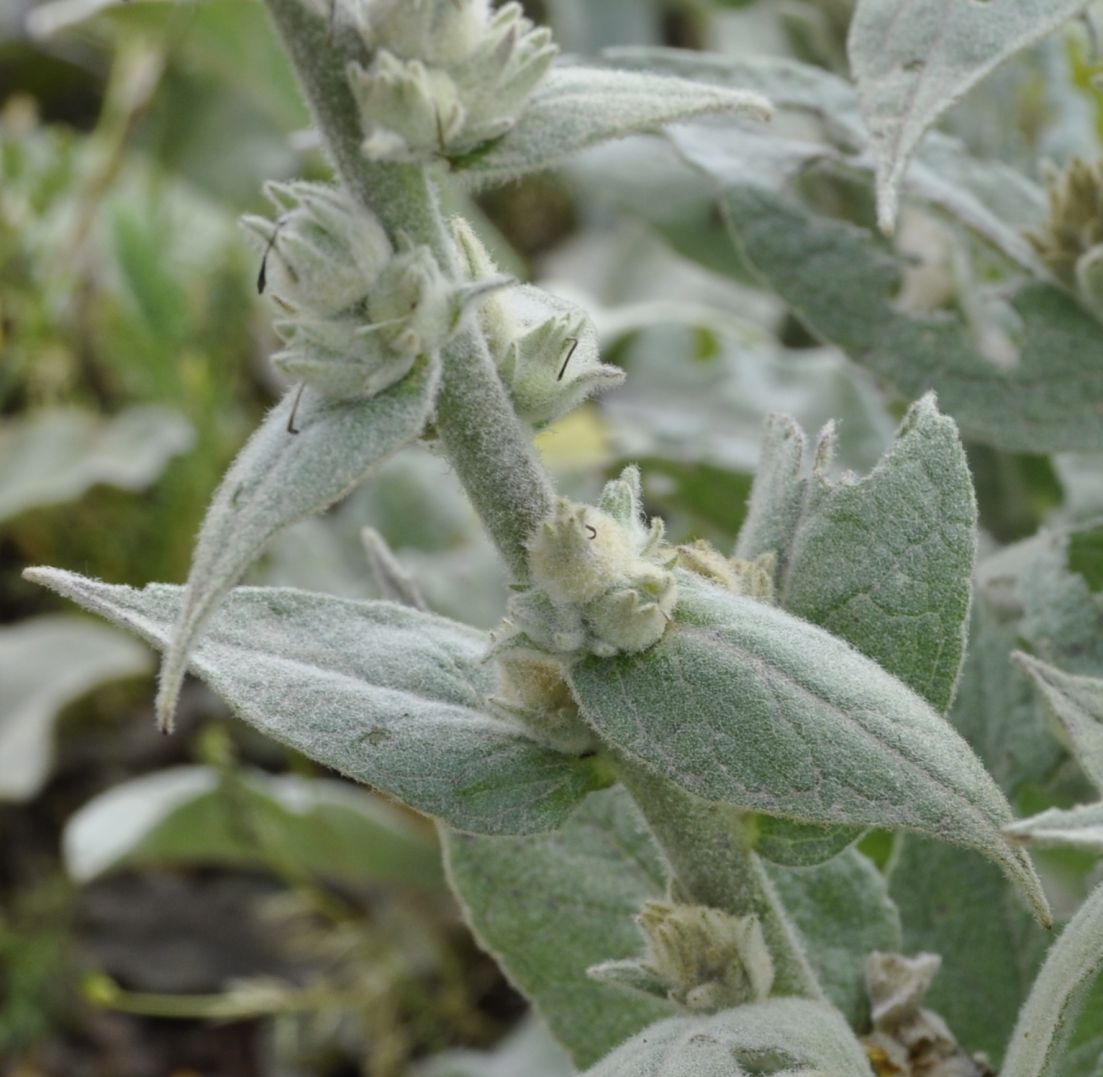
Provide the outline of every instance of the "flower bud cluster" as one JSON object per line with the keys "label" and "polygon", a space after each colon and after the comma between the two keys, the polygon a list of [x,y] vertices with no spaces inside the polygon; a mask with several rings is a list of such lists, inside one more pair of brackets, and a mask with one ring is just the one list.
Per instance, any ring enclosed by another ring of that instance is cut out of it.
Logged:
{"label": "flower bud cluster", "polygon": [[1090,164],[1079,158],[1073,158],[1064,170],[1054,172],[1047,183],[1048,217],[1037,229],[1026,232],[1026,237],[1053,274],[1069,287],[1080,292],[1083,298],[1094,305],[1103,304],[1103,160]]}
{"label": "flower bud cluster", "polygon": [[619,479],[607,485],[599,508],[559,499],[552,515],[537,530],[529,543],[528,558],[532,587],[511,599],[506,625],[511,631],[503,646],[523,650],[527,648],[562,657],[587,653],[605,656],[643,651],[657,642],[665,633],[677,600],[677,586],[672,570],[673,552],[662,545],[663,527],[657,518],[646,528],[641,519],[639,476],[635,468],[627,468]]}
{"label": "flower bud cluster", "polygon": [[[566,414],[594,394],[622,383],[625,374],[620,368],[601,363],[591,322],[582,310],[534,289],[522,287],[487,301],[478,313],[487,341],[518,415],[538,430]],[[455,220],[452,226],[457,245],[472,282],[498,279],[498,270],[479,238],[464,220]]]}
{"label": "flower bud cluster", "polygon": [[397,250],[378,220],[337,188],[317,183],[268,184],[265,191],[279,214],[274,220],[249,214],[241,222],[262,258],[258,287],[286,317],[274,326],[284,345],[272,361],[292,379],[308,383],[327,395],[342,397],[373,396],[405,377],[418,356],[438,350],[455,330],[467,305],[506,282],[501,278],[486,279],[475,285],[450,281],[428,248],[400,241]]}
{"label": "flower bud cluster", "polygon": [[582,716],[565,678],[561,664],[555,659],[523,653],[502,656],[498,663],[500,678],[498,694],[488,701],[496,710],[509,718],[521,721],[535,737],[557,750],[577,755],[594,751],[598,745],[596,738]]}
{"label": "flower bud cluster", "polygon": [[367,67],[354,62],[349,69],[350,82],[361,113],[365,137],[363,148],[366,157],[375,161],[416,162],[463,157],[500,138],[513,127],[531,95],[558,55],[549,31],[532,26],[518,3],[510,2],[495,10],[488,0],[364,0],[356,9],[362,37],[372,58]]}
{"label": "flower bud cluster", "polygon": [[692,544],[676,547],[678,566],[694,573],[736,594],[770,603],[774,602],[774,574],[776,567],[776,555],[772,552],[761,555],[752,561],[726,557],[705,540],[698,540]]}
{"label": "flower bud cluster", "polygon": [[647,952],[640,959],[605,963],[588,970],[595,979],[667,998],[691,1013],[710,1014],[768,998],[775,979],[774,965],[757,916],[739,917],[712,907],[652,901],[645,904],[636,920],[646,938]]}

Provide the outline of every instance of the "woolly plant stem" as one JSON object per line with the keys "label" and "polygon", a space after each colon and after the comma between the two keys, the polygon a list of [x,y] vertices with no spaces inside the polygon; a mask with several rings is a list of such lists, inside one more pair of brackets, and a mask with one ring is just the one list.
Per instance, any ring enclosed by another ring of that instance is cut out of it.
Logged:
{"label": "woolly plant stem", "polygon": [[636,800],[672,870],[674,900],[709,906],[740,916],[757,915],[775,965],[775,993],[824,1000],[824,994],[803,951],[795,931],[757,855],[751,849],[740,813],[735,809],[702,801],[623,759],[617,761],[618,777]]}
{"label": "woolly plant stem", "polygon": [[[460,328],[443,350],[441,384],[437,400],[436,429],[448,457],[517,582],[527,579],[527,542],[537,525],[551,513],[555,493],[500,379],[482,333],[471,323]],[[337,27],[332,34],[325,20],[305,6],[302,0],[266,0],[267,7],[290,57],[313,116],[336,171],[351,195],[364,207],[376,214],[393,237],[400,232],[431,248],[445,270],[456,270],[456,255],[439,207],[429,168],[414,165],[369,163],[361,153],[362,134],[357,110],[346,76],[346,65],[353,59],[366,60],[356,36]]]}

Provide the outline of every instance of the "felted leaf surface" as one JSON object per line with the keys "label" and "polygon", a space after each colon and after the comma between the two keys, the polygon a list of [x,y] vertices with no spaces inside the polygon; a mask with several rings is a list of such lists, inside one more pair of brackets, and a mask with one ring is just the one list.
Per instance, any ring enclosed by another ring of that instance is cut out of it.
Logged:
{"label": "felted leaf surface", "polygon": [[1098,886],[1085,902],[1050,949],[1022,1011],[1011,1038],[1001,1077],[1062,1077],[1067,1071],[1062,1068],[1063,1058],[1070,1044],[1077,1018],[1095,982],[1103,971],[1103,886]]}
{"label": "felted leaf surface", "polygon": [[638,655],[584,659],[569,674],[584,713],[601,737],[655,773],[703,799],[818,823],[898,827],[919,831],[972,848],[994,860],[1017,883],[1041,920],[1048,921],[1048,911],[1031,864],[999,831],[1011,818],[1011,810],[986,771],[959,735],[921,697],[843,641],[772,606],[729,593],[682,572],[676,621],[656,646]]}
{"label": "felted leaf surface", "polygon": [[997,1068],[1013,1024],[1052,936],[1037,927],[996,868],[962,850],[910,834],[897,837],[898,846],[889,868],[889,888],[903,924],[904,953],[930,952],[940,954],[943,962],[923,1003],[947,1020],[959,1043],[969,1051],[984,1050]]}
{"label": "felted leaf surface", "polygon": [[[442,818],[457,828],[492,833],[524,833],[559,826],[595,779],[585,762],[542,748],[515,727],[485,714],[482,700],[496,688],[492,667],[483,663],[485,636],[467,627],[430,614],[383,602],[354,602],[287,589],[238,588],[211,619],[210,629],[189,660],[192,669],[244,719],[262,732],[349,777],[384,791],[425,814]],[[36,568],[28,577],[137,633],[154,647],[166,647],[183,602],[183,588],[153,584],[142,590],[113,586],[57,570]]]}
{"label": "felted leaf surface", "polygon": [[768,864],[768,871],[792,923],[805,943],[806,953],[828,998],[856,1028],[868,1023],[869,1005],[865,987],[865,966],[870,952],[900,952],[902,945],[900,916],[888,892],[886,880],[871,862],[856,849],[848,849],[831,860],[813,867],[789,868]]}
{"label": "felted leaf surface", "polygon": [[643,1031],[587,1072],[585,1077],[749,1077],[753,1074],[773,1073],[790,1077],[868,1077],[872,1074],[865,1053],[842,1017],[829,1006],[801,999],[781,998],[728,1010],[706,1018],[681,1017],[663,1021]]}
{"label": "felted leaf surface", "polygon": [[22,801],[34,796],[48,776],[52,757],[52,730],[58,711],[105,681],[147,673],[151,664],[142,647],[116,631],[74,615],[44,615],[0,629],[0,800]]}
{"label": "felted leaf surface", "polygon": [[[741,556],[754,557],[770,549],[762,539],[779,541],[778,603],[786,610],[841,637],[911,687],[941,713],[950,704],[962,659],[976,545],[976,509],[967,461],[953,421],[941,415],[929,395],[912,406],[899,429],[895,443],[868,478],[833,482],[817,467],[806,480],[795,477],[803,441],[779,419],[767,433],[763,475],[752,490],[752,529],[739,541]],[[781,526],[763,532],[760,516],[771,515]],[[772,501],[785,502],[768,514],[765,507]]]}
{"label": "felted leaf surface", "polygon": [[1059,287],[1040,282],[1026,282],[1010,295],[1009,308],[1017,322],[1017,361],[1000,365],[979,351],[962,316],[944,311],[922,314],[904,312],[895,303],[903,264],[869,232],[850,223],[813,214],[791,199],[752,186],[728,187],[725,202],[730,221],[744,255],[811,330],[911,399],[935,389],[942,409],[954,418],[964,436],[1007,450],[1020,452],[1097,451],[1103,448],[1103,366],[1096,361],[1102,337],[1099,324]]}
{"label": "felted leaf surface", "polygon": [[130,490],[139,490],[151,483],[162,471],[168,460],[186,450],[194,439],[193,429],[183,416],[171,409],[154,405],[135,406],[107,419],[75,409],[61,408],[40,412],[18,422],[6,421],[0,425],[0,519],[8,518],[28,509],[77,499],[95,484],[102,483]]}
{"label": "felted leaf surface", "polygon": [[1067,847],[1092,852],[1103,853],[1103,801],[1064,809],[1050,809],[1008,825],[1004,831],[1022,843],[1041,847]]}
{"label": "felted leaf surface", "polygon": [[523,174],[555,166],[580,150],[605,141],[660,128],[665,125],[712,113],[733,113],[763,121],[771,116],[771,104],[758,94],[643,72],[614,70],[583,65],[565,64],[552,69],[532,98],[514,128],[488,150],[463,165],[463,175],[480,186],[509,181]]}
{"label": "felted leaf surface", "polygon": [[235,772],[229,780],[207,766],[182,766],[159,770],[116,786],[83,805],[67,822],[63,835],[63,852],[68,873],[80,883],[120,867],[213,864],[277,866],[288,864],[314,874],[348,881],[435,887],[442,882],[437,851],[431,833],[382,799],[346,783],[328,779],[310,779],[293,774],[271,775],[259,771]]}
{"label": "felted leaf surface", "polygon": [[579,1067],[591,1064],[632,1034],[673,1012],[672,1003],[620,990],[587,977],[587,969],[596,964],[639,956],[644,940],[633,919],[644,902],[666,897],[666,866],[632,797],[619,786],[592,794],[558,832],[523,839],[478,837],[444,833],[448,874],[480,945],[497,959],[514,985],[527,996]]}
{"label": "felted leaf surface", "polygon": [[1074,757],[1085,773],[1097,788],[1103,791],[1103,679],[1070,675],[1031,656],[1019,652],[1014,655],[1016,661],[1029,675],[1045,701],[1048,710],[1071,749]]}
{"label": "felted leaf surface", "polygon": [[883,228],[890,231],[895,221],[899,183],[909,158],[926,129],[963,94],[1007,58],[1037,42],[1087,6],[1086,0],[1013,0],[997,3],[950,0],[860,0],[855,10],[848,39],[848,53],[867,122],[878,153],[878,188],[879,218]]}
{"label": "felted leaf surface", "polygon": [[[420,435],[432,405],[438,365],[424,357],[400,383],[367,400],[328,400],[307,387],[299,398],[296,389],[289,392],[247,442],[216,491],[198,537],[179,621],[165,654],[157,703],[158,717],[163,727],[170,727],[172,714],[187,665],[187,655],[206,617],[276,533],[290,524],[323,509],[349,492],[384,458]],[[288,432],[292,415],[297,434]]]}

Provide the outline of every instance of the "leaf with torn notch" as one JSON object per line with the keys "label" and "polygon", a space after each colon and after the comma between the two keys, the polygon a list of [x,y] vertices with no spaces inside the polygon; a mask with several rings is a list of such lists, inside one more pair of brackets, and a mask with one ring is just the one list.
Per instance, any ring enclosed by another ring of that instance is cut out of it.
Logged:
{"label": "leaf with torn notch", "polygon": [[[547,750],[519,729],[484,712],[484,699],[497,688],[494,668],[483,662],[487,642],[481,633],[444,618],[384,602],[355,602],[288,589],[239,587],[228,596],[190,658],[190,667],[244,719],[263,733],[322,764],[391,795],[415,809],[460,829],[486,833],[526,833],[559,827],[588,790],[604,783],[591,761]],[[158,648],[167,646],[184,600],[183,588],[153,584],[140,591],[103,583],[54,569],[31,569],[25,575],[134,632]]]}

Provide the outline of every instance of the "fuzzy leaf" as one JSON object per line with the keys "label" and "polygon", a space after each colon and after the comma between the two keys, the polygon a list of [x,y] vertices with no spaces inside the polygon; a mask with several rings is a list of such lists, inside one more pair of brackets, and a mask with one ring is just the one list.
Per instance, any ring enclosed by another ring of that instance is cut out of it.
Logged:
{"label": "fuzzy leaf", "polygon": [[[442,818],[458,828],[491,833],[522,833],[557,827],[596,780],[588,763],[540,747],[520,730],[483,712],[483,700],[497,687],[492,667],[482,661],[486,644],[482,634],[444,618],[383,602],[354,602],[287,589],[241,587],[230,594],[191,657],[190,667],[244,719],[263,733],[356,780],[374,786],[426,814]],[[109,585],[50,568],[27,572],[28,577],[135,632],[155,647],[166,647],[184,599],[183,588],[153,584],[141,590]]]}
{"label": "fuzzy leaf", "polygon": [[1093,984],[1103,971],[1103,886],[1099,886],[1088,898],[1051,948],[1016,1024],[1001,1073],[1002,1077],[1060,1077],[1066,1072],[1062,1067],[1063,1056],[1068,1048],[1077,1020]]}
{"label": "fuzzy leaf", "polygon": [[1022,843],[1044,848],[1065,847],[1103,854],[1103,801],[1064,809],[1050,809],[1007,826],[1004,832]]}
{"label": "fuzzy leaf", "polygon": [[572,1077],[575,1072],[565,1054],[550,1034],[543,1022],[533,1016],[529,1016],[499,1044],[492,1051],[454,1050],[431,1059],[423,1066],[417,1068],[414,1077]]}
{"label": "fuzzy leaf", "polygon": [[497,959],[514,985],[529,998],[580,1067],[592,1064],[627,1037],[673,1012],[671,1003],[634,994],[592,980],[586,972],[594,964],[639,956],[644,943],[633,919],[644,902],[666,896],[666,866],[632,797],[620,786],[591,795],[558,832],[523,839],[476,837],[445,833],[445,850],[449,877],[481,946]]}
{"label": "fuzzy leaf", "polygon": [[942,956],[942,964],[924,1003],[945,1018],[960,1043],[971,1051],[984,1050],[997,1067],[1017,1013],[1029,989],[1050,937],[1034,923],[996,868],[962,850],[908,834],[897,838],[897,847],[889,868],[889,889],[902,921],[905,953],[931,952]]}
{"label": "fuzzy leaf", "polygon": [[1042,696],[1050,713],[1080,766],[1096,787],[1103,792],[1103,679],[1071,675],[1026,654],[1018,652],[1013,656],[1017,664],[1027,672]]}
{"label": "fuzzy leaf", "polygon": [[149,657],[139,645],[116,631],[74,615],[45,615],[0,628],[0,800],[24,801],[35,795],[48,777],[52,755],[51,739],[54,722],[60,710],[105,681],[146,673],[150,667]]}
{"label": "fuzzy leaf", "polygon": [[860,0],[855,10],[848,40],[848,53],[861,98],[862,108],[878,153],[878,216],[882,228],[890,233],[895,223],[899,184],[908,160],[926,130],[942,113],[1004,60],[1042,39],[1087,6],[1087,0],[1014,0],[1002,3],[951,0],[917,3],[907,0]]}
{"label": "fuzzy leaf", "polygon": [[825,1005],[801,999],[783,998],[741,1007],[704,1018],[675,1018],[650,1026],[585,1073],[585,1077],[748,1077],[752,1074],[773,1073],[792,1077],[868,1077],[872,1072],[863,1050],[839,1013]]}
{"label": "fuzzy leaf", "polygon": [[712,113],[731,113],[763,121],[771,116],[771,104],[758,94],[643,72],[623,71],[580,65],[561,65],[552,70],[533,96],[515,127],[486,151],[461,165],[464,176],[479,186],[509,181],[526,173],[559,165],[573,154],[598,143],[656,129],[669,124]]}
{"label": "fuzzy leaf", "polygon": [[[423,358],[405,379],[381,394],[366,400],[329,400],[312,390],[290,391],[247,442],[217,489],[196,543],[183,607],[164,659],[157,702],[158,721],[163,728],[171,728],[172,714],[187,666],[188,654],[207,617],[276,533],[295,521],[320,511],[349,492],[385,457],[420,436],[432,405],[437,366]],[[293,415],[296,435],[288,430]]]}
{"label": "fuzzy leaf", "polygon": [[755,818],[754,829],[754,850],[771,863],[794,867],[806,867],[824,863],[837,856],[860,838],[868,828],[831,826],[795,821],[775,816],[760,815]]}
{"label": "fuzzy leaf", "polygon": [[31,508],[74,500],[98,482],[134,491],[144,488],[160,474],[168,460],[189,448],[195,436],[191,427],[180,413],[160,405],[135,406],[107,420],[75,409],[57,409],[41,412],[18,422],[0,422],[0,519],[5,519]]}
{"label": "fuzzy leaf", "polygon": [[892,448],[866,479],[832,482],[818,466],[806,480],[796,479],[794,464],[801,454],[795,432],[775,423],[775,430],[788,430],[776,447],[774,430],[768,431],[762,480],[756,479],[751,501],[751,529],[738,543],[739,556],[752,557],[764,552],[756,503],[785,500],[776,518],[786,521],[786,533],[774,537],[779,561],[778,602],[786,610],[841,637],[919,693],[940,713],[950,704],[962,659],[976,545],[976,509],[968,465],[953,421],[941,415],[929,395],[909,409]]}
{"label": "fuzzy leaf", "polygon": [[115,786],[82,806],[67,822],[63,835],[64,859],[70,876],[80,883],[121,867],[191,864],[283,865],[356,884],[368,882],[425,887],[440,886],[439,858],[431,832],[414,824],[408,815],[362,789],[332,779],[309,779],[295,774],[269,775],[259,771],[233,773],[226,779],[209,766],[182,766],[159,770]]}
{"label": "fuzzy leaf", "polygon": [[897,952],[902,948],[900,916],[888,892],[886,880],[870,861],[856,849],[848,849],[830,861],[813,867],[791,868],[769,865],[767,869],[790,919],[805,944],[806,953],[828,997],[854,1027],[862,1027],[868,1023],[869,1005],[865,988],[865,968],[869,954],[874,951]]}
{"label": "fuzzy leaf", "polygon": [[1009,294],[1009,311],[1019,323],[1017,361],[1003,365],[988,358],[978,349],[962,316],[942,310],[932,315],[906,313],[894,301],[904,264],[870,233],[852,224],[811,213],[792,200],[752,186],[728,187],[726,202],[729,219],[745,257],[812,331],[912,399],[933,388],[944,411],[955,419],[965,437],[1017,452],[1093,451],[1102,449],[1103,367],[1096,360],[1100,344],[1100,326],[1068,293],[1054,285],[1030,281]]}
{"label": "fuzzy leaf", "polygon": [[999,864],[1020,887],[1038,917],[1048,923],[1048,908],[1029,860],[1011,846],[999,829],[1011,820],[1011,810],[986,771],[959,735],[918,695],[841,640],[770,605],[727,592],[681,572],[676,622],[657,645],[642,654],[607,659],[587,658],[572,668],[570,677],[583,711],[601,737],[652,771],[702,799],[813,822],[914,829],[981,852]]}

